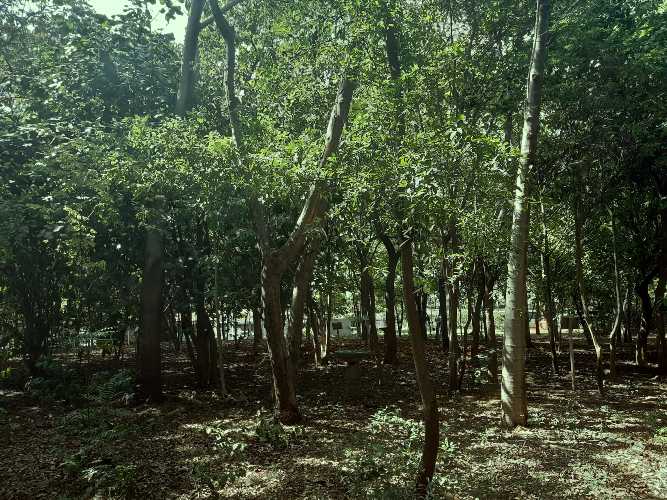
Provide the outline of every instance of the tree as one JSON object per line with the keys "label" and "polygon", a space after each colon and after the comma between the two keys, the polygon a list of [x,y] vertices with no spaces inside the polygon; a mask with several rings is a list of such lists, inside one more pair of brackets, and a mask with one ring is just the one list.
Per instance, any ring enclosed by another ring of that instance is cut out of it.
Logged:
{"label": "tree", "polygon": [[525,349],[527,306],[526,300],[527,258],[526,254],[529,228],[528,199],[529,172],[535,166],[540,119],[540,107],[548,38],[549,0],[537,0],[533,47],[528,77],[526,102],[521,147],[521,160],[517,172],[514,205],[514,212],[511,233],[511,248],[508,258],[508,270],[503,349],[503,365],[501,387],[502,421],[505,426],[510,427],[527,424],[527,410],[525,372]]}

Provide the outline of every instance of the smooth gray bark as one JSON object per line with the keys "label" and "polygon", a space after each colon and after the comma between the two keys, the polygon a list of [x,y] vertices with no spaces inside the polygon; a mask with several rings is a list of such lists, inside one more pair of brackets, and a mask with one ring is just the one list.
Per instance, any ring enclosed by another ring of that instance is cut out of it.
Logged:
{"label": "smooth gray bark", "polygon": [[529,225],[528,214],[528,174],[535,164],[540,121],[540,111],[542,88],[547,55],[549,6],[549,0],[538,0],[537,4],[534,33],[534,39],[527,85],[527,96],[521,145],[521,157],[516,179],[514,210],[511,232],[511,245],[508,261],[508,271],[505,314],[501,392],[502,423],[509,428],[527,424],[527,407],[525,369],[526,336],[525,328],[527,313],[526,295],[527,261],[525,254],[527,247]]}

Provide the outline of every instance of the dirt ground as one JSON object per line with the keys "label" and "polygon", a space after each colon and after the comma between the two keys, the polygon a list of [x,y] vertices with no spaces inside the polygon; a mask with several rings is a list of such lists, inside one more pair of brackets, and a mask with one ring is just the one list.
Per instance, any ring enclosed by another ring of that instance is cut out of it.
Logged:
{"label": "dirt ground", "polygon": [[[263,352],[255,354],[249,344],[230,345],[227,352],[227,382],[233,398],[220,398],[215,391],[195,390],[186,356],[167,354],[164,361],[166,401],[159,405],[126,406],[121,399],[108,402],[43,401],[26,391],[4,388],[0,393],[0,498],[223,498],[246,499],[410,498],[422,435],[416,387],[409,345],[405,340],[400,343],[400,365],[380,368],[366,361],[359,382],[346,381],[344,365],[334,363],[318,369],[309,363],[301,370],[298,383],[299,403],[305,418],[303,425],[283,428],[270,420],[269,357]],[[447,395],[446,358],[435,341],[429,343],[428,354],[438,387],[441,422],[441,444],[432,498],[667,498],[667,383],[650,372],[633,373],[628,354],[621,353],[618,382],[608,384],[605,396],[598,395],[591,370],[593,357],[583,344],[576,347],[577,389],[570,390],[568,353],[560,354],[561,377],[552,377],[546,347],[542,336],[528,355],[529,426],[509,432],[500,429],[498,389],[485,383],[486,358],[483,350],[478,365],[469,366],[462,393]],[[98,370],[120,368],[112,361],[96,358],[78,368],[85,377]],[[133,368],[131,359],[120,364],[124,368]]]}

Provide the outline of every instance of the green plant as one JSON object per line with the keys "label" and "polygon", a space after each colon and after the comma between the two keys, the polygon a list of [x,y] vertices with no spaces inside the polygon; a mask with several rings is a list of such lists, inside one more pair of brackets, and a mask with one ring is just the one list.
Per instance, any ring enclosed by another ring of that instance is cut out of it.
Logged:
{"label": "green plant", "polygon": [[83,389],[78,373],[73,369],[62,365],[49,358],[46,358],[36,365],[43,376],[33,377],[28,380],[25,387],[26,391],[38,399],[46,401],[57,401],[62,400],[66,402],[73,402],[81,400],[83,396]]}
{"label": "green plant", "polygon": [[86,395],[91,400],[104,402],[111,401],[128,394],[132,393],[135,378],[133,371],[126,369],[122,369],[113,374],[107,371],[99,372],[93,375],[89,386]]}

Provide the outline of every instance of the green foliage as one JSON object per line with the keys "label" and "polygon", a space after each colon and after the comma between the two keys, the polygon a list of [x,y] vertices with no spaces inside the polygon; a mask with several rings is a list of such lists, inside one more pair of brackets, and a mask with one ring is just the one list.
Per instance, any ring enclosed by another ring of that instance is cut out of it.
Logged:
{"label": "green foliage", "polygon": [[69,403],[80,401],[84,395],[84,389],[80,375],[76,369],[59,363],[50,358],[46,358],[37,365],[42,375],[37,377],[30,378],[26,384],[25,390],[37,398],[46,401],[62,401]]}
{"label": "green foliage", "polygon": [[[424,436],[423,426],[420,421],[402,417],[399,409],[387,407],[376,411],[370,419],[365,434],[358,439],[363,445],[359,448],[346,448],[345,453],[345,480],[351,495],[358,498],[393,499],[404,498],[413,494],[411,483],[415,476],[419,464]],[[456,448],[445,436],[441,436],[439,452],[439,460],[446,461],[455,454]]]}
{"label": "green foliage", "polygon": [[135,379],[134,371],[123,369],[114,373],[108,372],[98,372],[94,374],[87,389],[86,396],[90,399],[100,402],[108,402],[114,400],[132,393]]}

